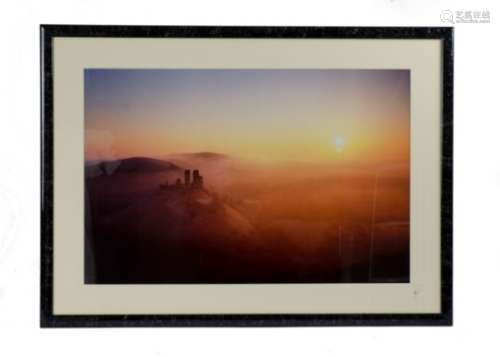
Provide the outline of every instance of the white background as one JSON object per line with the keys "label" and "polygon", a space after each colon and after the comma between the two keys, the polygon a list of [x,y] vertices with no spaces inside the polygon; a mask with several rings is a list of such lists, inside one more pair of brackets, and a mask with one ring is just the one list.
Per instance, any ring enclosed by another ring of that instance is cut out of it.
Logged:
{"label": "white background", "polygon": [[[498,327],[500,294],[500,207],[500,148],[498,107],[499,25],[500,9],[495,1],[353,1],[335,5],[333,1],[259,1],[238,2],[234,0],[190,1],[59,1],[4,1],[0,5],[0,337],[0,356],[32,355],[49,356],[193,356],[197,355],[232,356],[278,355],[283,356],[339,356],[352,355],[419,356],[423,354],[476,355],[499,355]],[[208,25],[425,26],[441,26],[440,14],[442,10],[463,11],[490,11],[492,24],[457,24],[455,32],[455,107],[454,300],[455,320],[453,328],[329,328],[223,329],[39,329],[39,183],[40,126],[39,121],[39,24],[113,24]]]}

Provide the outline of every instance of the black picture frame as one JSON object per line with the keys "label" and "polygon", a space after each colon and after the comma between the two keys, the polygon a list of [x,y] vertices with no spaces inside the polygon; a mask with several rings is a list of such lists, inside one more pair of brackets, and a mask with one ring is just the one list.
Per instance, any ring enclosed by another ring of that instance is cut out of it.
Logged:
{"label": "black picture frame", "polygon": [[[225,27],[175,26],[110,26],[66,25],[40,25],[41,43],[41,240],[41,290],[40,327],[192,327],[211,326],[216,327],[325,326],[452,326],[452,255],[453,197],[453,28],[449,27]],[[53,191],[54,177],[53,162],[54,158],[53,133],[53,55],[52,40],[57,37],[104,37],[137,38],[276,38],[326,39],[438,39],[442,41],[442,61],[441,208],[441,312],[437,314],[263,314],[241,315],[55,315],[52,308],[53,298]]]}

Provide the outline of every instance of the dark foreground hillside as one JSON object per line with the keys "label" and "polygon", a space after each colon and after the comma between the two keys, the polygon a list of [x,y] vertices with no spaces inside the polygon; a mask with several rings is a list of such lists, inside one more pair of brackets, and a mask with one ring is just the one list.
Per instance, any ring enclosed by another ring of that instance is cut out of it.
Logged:
{"label": "dark foreground hillside", "polygon": [[[405,207],[406,200],[391,199],[390,204],[379,203],[377,220],[372,220],[372,204],[364,180],[352,187],[354,180],[325,179],[320,185],[312,185],[304,191],[302,182],[270,186],[264,189],[254,189],[246,183],[244,188],[226,184],[223,193],[211,186],[195,189],[160,189],[163,182],[172,182],[183,175],[183,168],[168,162],[135,160],[108,172],[106,167],[92,167],[91,175],[86,176],[85,283],[294,283],[409,282],[409,226],[398,206]],[[381,184],[382,197],[398,197],[405,188],[398,180],[392,180],[385,186]],[[349,200],[329,191],[328,187],[341,187],[349,184]]]}

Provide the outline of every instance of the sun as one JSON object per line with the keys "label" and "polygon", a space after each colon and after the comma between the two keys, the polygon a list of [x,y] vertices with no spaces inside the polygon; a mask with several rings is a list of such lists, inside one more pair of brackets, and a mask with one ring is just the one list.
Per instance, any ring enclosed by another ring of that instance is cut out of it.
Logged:
{"label": "sun", "polygon": [[345,138],[339,135],[335,135],[332,141],[334,146],[337,153],[339,153],[343,151],[345,147]]}

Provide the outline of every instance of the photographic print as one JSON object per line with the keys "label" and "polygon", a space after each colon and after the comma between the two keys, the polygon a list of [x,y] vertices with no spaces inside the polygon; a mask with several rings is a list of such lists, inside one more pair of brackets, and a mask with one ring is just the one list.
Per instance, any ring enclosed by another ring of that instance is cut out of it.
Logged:
{"label": "photographic print", "polygon": [[410,195],[410,70],[257,69],[86,69],[84,73],[85,141],[85,284],[120,284],[373,283],[406,283],[410,281],[409,199]]}
{"label": "photographic print", "polygon": [[42,118],[41,211],[41,327],[347,326],[452,325],[453,109],[453,28],[438,27],[233,27],[41,25]]}

